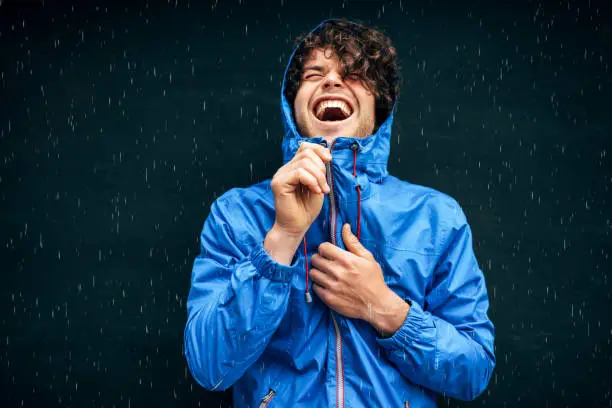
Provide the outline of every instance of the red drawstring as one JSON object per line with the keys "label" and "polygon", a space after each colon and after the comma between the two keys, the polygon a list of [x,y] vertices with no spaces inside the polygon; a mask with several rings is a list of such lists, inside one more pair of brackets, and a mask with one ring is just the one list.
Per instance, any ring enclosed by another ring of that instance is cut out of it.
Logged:
{"label": "red drawstring", "polygon": [[[309,286],[309,264],[307,256],[307,250],[306,235],[304,235],[303,241],[304,243],[303,248],[304,252],[305,266],[305,280],[306,284],[305,289],[305,300],[308,304],[312,302],[312,297],[310,293]],[[357,236],[360,240],[360,229],[361,207],[361,190],[358,184],[356,188],[358,193],[357,210]],[[353,176],[357,178],[356,169],[356,161],[358,146],[357,142],[355,142],[350,146],[354,153],[353,164]]]}
{"label": "red drawstring", "polygon": [[309,289],[309,268],[307,254],[306,235],[304,235],[304,247],[303,245],[304,251],[305,266],[306,272],[306,279],[305,296],[305,300],[308,304],[312,302],[312,298]]}

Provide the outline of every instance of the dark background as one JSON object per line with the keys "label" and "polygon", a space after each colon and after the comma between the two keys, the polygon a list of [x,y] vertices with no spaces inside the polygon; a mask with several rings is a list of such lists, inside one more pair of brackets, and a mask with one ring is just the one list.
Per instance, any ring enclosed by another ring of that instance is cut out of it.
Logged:
{"label": "dark background", "polygon": [[440,406],[612,407],[611,235],[612,167],[612,14],[606,1],[506,2],[311,1],[220,0],[89,4],[46,1],[0,2],[0,407],[229,407],[231,394],[204,392],[190,376],[181,350],[192,262],[199,249],[198,236],[213,200],[232,187],[249,185],[272,176],[281,163],[280,81],[296,37],[329,16],[357,19],[382,29],[393,39],[400,57],[404,81],[396,118],[389,169],[398,178],[436,188],[458,199],[474,231],[476,254],[486,277],[491,303],[490,316],[496,327],[497,367],[488,389],[471,404],[439,398]]}

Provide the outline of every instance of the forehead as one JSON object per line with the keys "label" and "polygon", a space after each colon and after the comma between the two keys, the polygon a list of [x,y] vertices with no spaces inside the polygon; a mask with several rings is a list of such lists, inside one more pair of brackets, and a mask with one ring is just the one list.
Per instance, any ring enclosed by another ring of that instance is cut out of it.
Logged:
{"label": "forehead", "polygon": [[324,48],[316,48],[312,50],[307,56],[304,63],[304,67],[305,69],[313,65],[326,65],[339,64],[339,59],[336,53],[330,48],[322,49]]}

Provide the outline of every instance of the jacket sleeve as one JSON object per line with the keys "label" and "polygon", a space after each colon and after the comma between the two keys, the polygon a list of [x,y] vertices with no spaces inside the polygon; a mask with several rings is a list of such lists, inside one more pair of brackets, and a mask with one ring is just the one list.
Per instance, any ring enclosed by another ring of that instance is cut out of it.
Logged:
{"label": "jacket sleeve", "polygon": [[465,401],[473,400],[482,393],[488,384],[495,366],[494,345],[494,327],[487,315],[489,302],[483,274],[478,265],[472,247],[471,230],[458,204],[454,203],[446,241],[445,249],[437,264],[431,287],[426,294],[423,307],[415,301],[407,301],[412,305],[403,324],[390,338],[377,338],[378,342],[403,375],[413,382],[439,393]]}
{"label": "jacket sleeve", "polygon": [[[290,288],[290,281],[296,269],[296,258],[291,266],[279,264],[270,257],[263,247],[263,239],[252,238],[262,235],[253,231],[254,226],[246,220],[249,215],[243,215],[243,210],[239,208],[230,212],[222,196],[212,204],[210,213],[205,222],[200,238],[200,253],[195,259],[192,272],[190,292],[187,301],[188,318],[184,333],[184,351],[191,374],[200,385],[209,390],[224,390],[233,385],[263,352],[287,310]],[[238,230],[243,242],[249,241],[255,244],[239,245],[235,235]]]}

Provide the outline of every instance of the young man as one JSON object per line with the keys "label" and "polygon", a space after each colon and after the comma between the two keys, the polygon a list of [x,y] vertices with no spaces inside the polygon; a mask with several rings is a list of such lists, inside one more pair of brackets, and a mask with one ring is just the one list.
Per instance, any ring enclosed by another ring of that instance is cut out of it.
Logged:
{"label": "young man", "polygon": [[214,202],[201,234],[201,252],[194,262],[185,333],[185,355],[192,374],[198,383],[209,390],[223,390],[233,385],[233,403],[239,407],[434,407],[436,392],[464,400],[475,399],[488,385],[494,366],[494,328],[487,316],[489,303],[484,278],[473,253],[470,227],[459,205],[449,195],[403,181],[388,174],[387,167],[394,105],[398,94],[398,75],[395,49],[383,34],[367,27],[340,19],[322,22],[299,43],[290,60],[283,83],[281,104],[285,133],[282,145],[285,163],[271,179],[247,188],[233,188]]}

